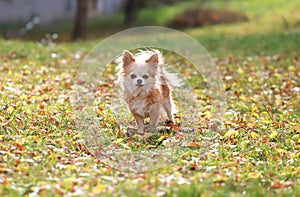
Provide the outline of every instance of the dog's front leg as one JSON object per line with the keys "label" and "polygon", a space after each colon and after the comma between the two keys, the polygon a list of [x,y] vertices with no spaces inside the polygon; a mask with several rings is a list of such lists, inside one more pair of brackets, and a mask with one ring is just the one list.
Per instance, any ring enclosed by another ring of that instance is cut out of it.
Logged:
{"label": "dog's front leg", "polygon": [[158,103],[154,104],[150,107],[149,115],[150,117],[150,124],[145,127],[146,131],[153,129],[157,126],[162,110],[162,105]]}
{"label": "dog's front leg", "polygon": [[133,115],[137,123],[138,128],[137,133],[143,133],[144,129],[144,121],[143,117],[139,116],[141,115],[135,114],[133,112]]}

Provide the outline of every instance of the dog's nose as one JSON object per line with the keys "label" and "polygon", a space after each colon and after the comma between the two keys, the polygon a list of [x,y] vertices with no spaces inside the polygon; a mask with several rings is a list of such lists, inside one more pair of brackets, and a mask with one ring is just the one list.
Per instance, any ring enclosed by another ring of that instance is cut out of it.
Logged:
{"label": "dog's nose", "polygon": [[142,80],[141,79],[137,79],[137,84],[142,84]]}

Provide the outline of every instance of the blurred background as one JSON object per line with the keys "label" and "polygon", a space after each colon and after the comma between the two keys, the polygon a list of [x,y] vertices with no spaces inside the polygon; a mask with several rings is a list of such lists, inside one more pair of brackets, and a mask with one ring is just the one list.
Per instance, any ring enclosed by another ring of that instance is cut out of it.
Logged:
{"label": "blurred background", "polygon": [[272,32],[299,32],[300,22],[300,0],[294,0],[287,1],[283,0],[267,0],[263,1],[253,0],[245,0],[241,1],[237,0],[50,0],[0,0],[0,30],[1,36],[5,39],[41,40],[46,38],[66,42],[77,40],[85,40],[100,39],[127,28],[146,25],[152,25],[165,26],[182,30],[194,36],[201,36],[204,32],[215,33],[221,33],[247,34],[253,32],[269,33]]}

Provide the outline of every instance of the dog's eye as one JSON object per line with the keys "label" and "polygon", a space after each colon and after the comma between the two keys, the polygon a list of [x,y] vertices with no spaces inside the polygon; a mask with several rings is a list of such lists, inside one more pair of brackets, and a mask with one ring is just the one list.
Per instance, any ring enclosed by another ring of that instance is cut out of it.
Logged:
{"label": "dog's eye", "polygon": [[130,75],[132,79],[136,78],[137,77],[136,74],[132,74]]}
{"label": "dog's eye", "polygon": [[147,76],[146,74],[142,76],[142,78],[147,79],[148,78],[148,74]]}

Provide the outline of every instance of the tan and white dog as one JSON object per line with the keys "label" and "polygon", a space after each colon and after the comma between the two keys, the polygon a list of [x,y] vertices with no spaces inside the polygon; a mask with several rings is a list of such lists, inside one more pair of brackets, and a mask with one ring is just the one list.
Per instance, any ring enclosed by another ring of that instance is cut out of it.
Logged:
{"label": "tan and white dog", "polygon": [[[118,69],[119,71],[118,78],[122,88],[123,97],[126,102],[129,109],[137,122],[138,128],[138,133],[155,129],[158,123],[161,114],[164,108],[169,120],[174,123],[173,115],[176,109],[172,99],[172,86],[180,86],[181,82],[176,74],[167,72],[164,68],[164,60],[161,54],[158,50],[141,51],[135,55],[124,49],[123,55],[120,59]],[[148,117],[150,117],[150,123],[145,126],[143,120]]]}

